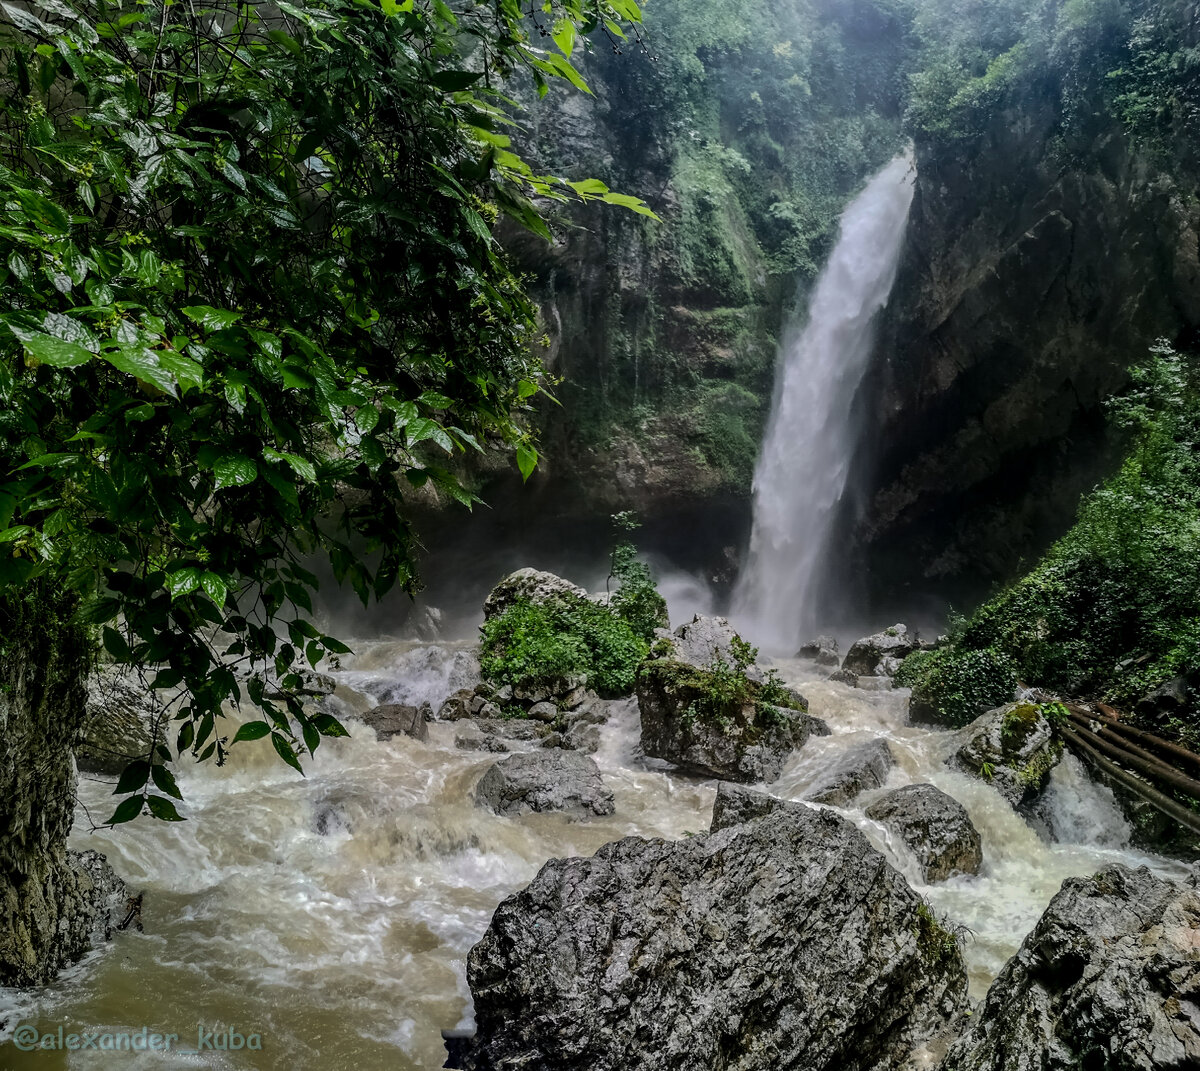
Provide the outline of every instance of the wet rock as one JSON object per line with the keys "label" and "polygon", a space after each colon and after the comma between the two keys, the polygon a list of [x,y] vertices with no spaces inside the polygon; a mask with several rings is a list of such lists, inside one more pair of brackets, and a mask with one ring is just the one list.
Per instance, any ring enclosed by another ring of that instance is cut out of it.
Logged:
{"label": "wet rock", "polygon": [[1140,699],[1136,705],[1136,713],[1145,725],[1162,725],[1168,719],[1177,715],[1188,706],[1190,691],[1188,680],[1184,677],[1178,677],[1150,691]]}
{"label": "wet rock", "polygon": [[710,832],[746,823],[776,812],[805,809],[803,804],[787,801],[763,792],[722,781],[717,788],[710,826]]}
{"label": "wet rock", "polygon": [[124,673],[113,667],[103,667],[88,679],[86,714],[79,740],[75,745],[76,762],[80,771],[118,776],[129,762],[147,757],[152,748],[152,729],[157,709],[152,695],[135,675]]}
{"label": "wet rock", "polygon": [[1074,1071],[1093,1068],[1126,1071],[1200,1067],[1200,952],[1196,946],[1200,923],[1200,872],[1194,870],[1188,881],[1174,882],[1155,877],[1146,867],[1134,870],[1114,863],[1091,877],[1069,878],[993,985],[964,1033],[950,1049],[939,1071]]}
{"label": "wet rock", "polygon": [[425,606],[414,610],[409,620],[409,631],[423,641],[435,641],[441,638],[444,621],[443,611],[433,606]]}
{"label": "wet rock", "polygon": [[812,735],[829,735],[826,723],[801,711],[748,702],[720,717],[704,713],[711,691],[711,674],[674,661],[654,661],[645,664],[638,676],[637,690],[643,752],[648,756],[664,759],[692,773],[741,782],[769,782],[777,779],[792,752],[803,746]]}
{"label": "wet rock", "polygon": [[543,701],[532,705],[527,712],[527,716],[532,719],[549,723],[555,721],[559,716],[559,711],[557,706],[553,702]]}
{"label": "wet rock", "polygon": [[581,587],[554,574],[527,567],[516,571],[503,578],[488,595],[483,606],[485,621],[501,614],[515,603],[523,599],[533,603],[538,603],[564,597],[587,598],[587,592]]}
{"label": "wet rock", "polygon": [[842,665],[842,671],[848,671],[858,676],[891,676],[895,674],[904,658],[918,648],[918,641],[904,624],[897,624],[880,632],[858,640],[851,646]]}
{"label": "wet rock", "polygon": [[823,773],[818,782],[804,794],[804,800],[831,806],[845,807],[864,791],[881,787],[895,761],[885,740],[875,739],[852,747],[837,757]]}
{"label": "wet rock", "polygon": [[925,883],[942,881],[956,874],[977,875],[982,862],[981,840],[965,809],[957,800],[929,784],[914,784],[890,791],[872,803],[866,810],[866,816],[881,823],[902,840],[919,862]]}
{"label": "wet rock", "polygon": [[503,741],[492,733],[461,733],[455,735],[455,746],[457,750],[474,751],[481,751],[497,753],[507,753],[509,749]]}
{"label": "wet rock", "polygon": [[838,651],[837,639],[826,636],[820,636],[802,645],[796,653],[796,657],[815,661],[820,665],[827,665],[838,666],[841,660]]}
{"label": "wet rock", "polygon": [[376,739],[380,741],[388,740],[397,735],[405,735],[423,741],[428,737],[427,723],[422,709],[416,706],[401,704],[382,704],[363,714],[361,719],[375,731]]}
{"label": "wet rock", "polygon": [[1013,703],[986,713],[955,734],[957,746],[949,760],[949,764],[990,782],[1014,808],[1028,813],[1047,787],[1051,771],[1061,758],[1062,744],[1036,705],[1029,703]]}
{"label": "wet rock", "polygon": [[514,816],[530,812],[565,812],[579,817],[611,815],[615,810],[612,792],[605,786],[596,763],[590,757],[571,751],[554,750],[514,754],[489,768],[475,790],[475,802],[502,815]]}
{"label": "wet rock", "polygon": [[856,687],[859,681],[858,674],[850,670],[841,669],[831,674],[827,680],[848,685],[852,687]]}
{"label": "wet rock", "polygon": [[482,698],[476,695],[473,689],[464,688],[456,691],[447,697],[438,708],[437,720],[459,720],[473,717],[477,711],[482,709],[484,702],[475,703]]}
{"label": "wet rock", "polygon": [[[671,652],[668,657],[672,660],[703,669],[708,667],[718,657],[731,666],[736,662],[734,650],[735,641],[740,641],[741,637],[725,618],[696,614],[692,621],[679,626],[670,636]],[[762,669],[755,665],[747,666],[746,675],[753,680],[762,680]]]}
{"label": "wet rock", "polygon": [[467,958],[478,1029],[474,1039],[455,1038],[453,1065],[467,1071],[686,1071],[864,1071],[901,1066],[914,1046],[941,1032],[966,1003],[966,978],[960,953],[905,881],[849,822],[828,811],[790,808],[766,818],[677,841],[631,837],[606,845],[592,857],[548,861],[530,886],[500,904],[486,933]]}
{"label": "wet rock", "polygon": [[513,740],[526,742],[539,740],[549,732],[549,727],[545,723],[531,719],[530,718],[481,718],[472,720],[469,727],[479,732],[488,733]]}

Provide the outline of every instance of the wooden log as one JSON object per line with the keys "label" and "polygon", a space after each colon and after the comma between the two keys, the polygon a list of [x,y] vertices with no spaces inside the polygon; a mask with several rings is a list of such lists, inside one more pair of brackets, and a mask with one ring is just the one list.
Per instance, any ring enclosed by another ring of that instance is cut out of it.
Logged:
{"label": "wooden log", "polygon": [[1200,816],[1182,805],[1159,792],[1151,786],[1107,759],[1078,733],[1063,734],[1079,756],[1122,785],[1139,798],[1194,833],[1200,834]]}
{"label": "wooden log", "polygon": [[1105,739],[1109,743],[1158,767],[1167,774],[1175,774],[1180,772],[1160,757],[1137,746],[1115,733],[1111,727],[1095,719],[1072,713],[1069,718],[1082,731],[1086,731]]}
{"label": "wooden log", "polygon": [[1078,713],[1112,729],[1118,733],[1147,747],[1154,748],[1176,759],[1183,761],[1200,770],[1200,756],[1179,745],[1128,725],[1119,719],[1100,714],[1086,712],[1076,704],[1070,704],[1067,709]]}
{"label": "wooden log", "polygon": [[[1147,777],[1169,785],[1190,796],[1200,801],[1200,783],[1159,762],[1150,762],[1130,753],[1127,749],[1092,732],[1088,737],[1088,742],[1111,758],[1128,766]],[[1078,729],[1063,725],[1064,736],[1082,736]]]}

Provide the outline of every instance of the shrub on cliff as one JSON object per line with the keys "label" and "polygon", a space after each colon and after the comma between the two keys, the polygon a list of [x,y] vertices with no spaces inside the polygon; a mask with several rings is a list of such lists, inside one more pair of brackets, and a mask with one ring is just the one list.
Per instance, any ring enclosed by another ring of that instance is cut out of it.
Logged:
{"label": "shrub on cliff", "polygon": [[[1145,693],[1179,676],[1200,679],[1200,372],[1195,361],[1160,343],[1145,364],[1133,371],[1133,387],[1112,405],[1115,417],[1131,436],[1131,451],[1118,472],[1083,500],[1075,525],[1029,574],[978,609],[949,648],[932,656],[915,655],[905,662],[901,678],[941,710],[956,691],[944,683],[957,675],[965,684],[971,682],[970,657],[1008,658],[1023,682],[1070,694],[1100,697],[1131,709]],[[1200,715],[1194,699],[1177,723],[1154,726],[1186,736],[1200,737]]]}

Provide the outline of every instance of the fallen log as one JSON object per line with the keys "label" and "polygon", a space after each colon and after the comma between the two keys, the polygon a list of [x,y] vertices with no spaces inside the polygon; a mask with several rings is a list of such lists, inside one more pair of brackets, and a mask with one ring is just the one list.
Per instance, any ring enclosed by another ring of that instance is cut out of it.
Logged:
{"label": "fallen log", "polygon": [[[1168,785],[1200,801],[1200,783],[1159,761],[1148,761],[1133,754],[1126,748],[1093,732],[1087,737],[1088,742],[1113,759],[1152,779]],[[1063,725],[1063,735],[1082,735],[1080,731],[1070,726]]]}
{"label": "fallen log", "polygon": [[1152,786],[1108,759],[1077,731],[1068,729],[1063,734],[1065,739],[1081,758],[1126,788],[1139,798],[1194,833],[1200,834],[1200,815],[1160,792]]}
{"label": "fallen log", "polygon": [[[1200,756],[1179,745],[1128,725],[1117,717],[1089,711],[1074,702],[1065,705],[1069,712],[1079,714],[1112,729],[1118,733],[1145,746],[1155,748],[1200,770]],[[1114,709],[1103,704],[1099,704],[1104,711]]]}

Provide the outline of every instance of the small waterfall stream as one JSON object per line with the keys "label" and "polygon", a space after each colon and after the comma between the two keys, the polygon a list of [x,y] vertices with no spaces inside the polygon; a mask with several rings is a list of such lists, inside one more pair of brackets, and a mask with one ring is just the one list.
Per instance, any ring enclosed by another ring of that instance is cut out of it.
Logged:
{"label": "small waterfall stream", "polygon": [[812,296],[804,329],[787,337],[781,351],[777,387],[754,479],[754,517],[749,557],[734,594],[733,620],[766,649],[788,655],[795,651],[805,632],[819,622],[814,602],[827,549],[829,523],[845,488],[855,438],[850,419],[851,405],[871,353],[873,319],[887,301],[894,282],[913,193],[913,166],[910,154],[899,155],[871,180],[843,214],[839,240]]}

